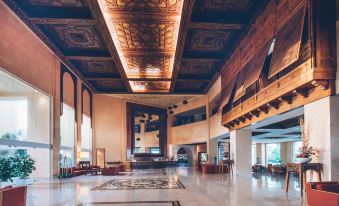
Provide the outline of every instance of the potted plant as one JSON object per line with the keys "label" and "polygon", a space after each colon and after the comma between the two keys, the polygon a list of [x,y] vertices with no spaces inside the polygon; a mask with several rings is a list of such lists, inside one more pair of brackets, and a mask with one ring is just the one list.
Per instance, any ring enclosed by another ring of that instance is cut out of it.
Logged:
{"label": "potted plant", "polygon": [[10,159],[6,158],[0,157],[0,188],[3,188],[12,184],[13,180],[11,179],[12,173],[12,165]]}
{"label": "potted plant", "polygon": [[34,165],[35,163],[35,162],[29,155],[21,156],[17,155],[19,156],[13,157],[12,156],[13,166],[13,174],[15,177],[19,177],[19,178],[15,180],[15,184],[21,185],[24,184],[30,184],[30,182],[28,180],[29,175],[36,169]]}

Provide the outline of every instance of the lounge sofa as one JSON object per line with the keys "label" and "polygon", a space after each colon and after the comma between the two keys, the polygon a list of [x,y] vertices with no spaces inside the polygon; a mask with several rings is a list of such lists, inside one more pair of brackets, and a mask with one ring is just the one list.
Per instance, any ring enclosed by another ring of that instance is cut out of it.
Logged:
{"label": "lounge sofa", "polygon": [[13,187],[10,186],[2,189],[0,189],[0,206],[25,206],[26,204],[27,186]]}
{"label": "lounge sofa", "polygon": [[307,199],[307,205],[310,206],[318,206],[325,205],[326,202],[326,206],[339,206],[339,182],[308,182],[305,187],[306,191]]}

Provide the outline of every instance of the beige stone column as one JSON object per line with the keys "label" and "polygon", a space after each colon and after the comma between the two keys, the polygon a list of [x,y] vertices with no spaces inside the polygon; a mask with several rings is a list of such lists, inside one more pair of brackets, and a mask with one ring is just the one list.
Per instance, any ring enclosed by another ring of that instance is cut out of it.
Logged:
{"label": "beige stone column", "polygon": [[234,161],[234,174],[241,176],[251,177],[252,170],[251,167],[252,166],[251,162],[252,136],[252,131],[250,130],[245,129],[241,129],[239,130],[231,131],[230,134],[231,160],[232,158]]}
{"label": "beige stone column", "polygon": [[256,157],[258,162],[256,163],[263,164],[262,155],[262,144],[260,143],[256,143]]}
{"label": "beige stone column", "polygon": [[52,141],[51,139],[52,149],[51,155],[52,175],[56,177],[59,173],[60,151],[60,138],[61,140],[60,133],[60,62],[57,57],[56,55],[54,60],[53,79],[53,96],[51,102],[52,117],[53,117],[51,121],[52,135]]}
{"label": "beige stone column", "polygon": [[339,179],[339,139],[339,96],[331,96],[316,101],[306,105],[304,107],[305,129],[308,134],[309,145],[320,149],[320,158],[313,158],[312,162],[319,162],[323,164],[323,180],[328,181],[335,180]]}

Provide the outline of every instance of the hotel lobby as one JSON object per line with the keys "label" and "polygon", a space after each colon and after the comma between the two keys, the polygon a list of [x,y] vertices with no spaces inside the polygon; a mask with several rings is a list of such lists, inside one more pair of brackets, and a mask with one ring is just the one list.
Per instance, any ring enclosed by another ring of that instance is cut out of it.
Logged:
{"label": "hotel lobby", "polygon": [[339,201],[339,66],[339,0],[120,0],[0,0],[0,206],[220,206],[224,205],[237,206],[339,206]]}

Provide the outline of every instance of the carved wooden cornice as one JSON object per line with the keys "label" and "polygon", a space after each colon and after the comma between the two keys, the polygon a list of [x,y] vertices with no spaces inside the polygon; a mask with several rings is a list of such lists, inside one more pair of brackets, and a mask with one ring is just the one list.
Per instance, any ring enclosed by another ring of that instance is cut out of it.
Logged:
{"label": "carved wooden cornice", "polygon": [[303,105],[316,100],[334,94],[334,85],[333,76],[326,80],[318,80],[314,78],[318,77],[316,73],[317,69],[311,65],[313,59],[311,58],[289,73],[260,91],[260,92],[234,107],[222,117],[222,124],[232,130],[241,128],[253,123],[261,120],[273,115],[278,114]]}

